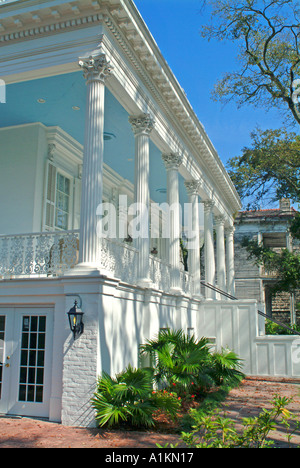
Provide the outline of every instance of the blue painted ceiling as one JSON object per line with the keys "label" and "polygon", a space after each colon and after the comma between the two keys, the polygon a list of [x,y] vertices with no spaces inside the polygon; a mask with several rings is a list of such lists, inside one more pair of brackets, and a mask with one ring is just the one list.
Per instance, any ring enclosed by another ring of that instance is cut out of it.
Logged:
{"label": "blue painted ceiling", "polygon": [[[86,97],[86,84],[81,72],[76,72],[56,76],[7,85],[6,92],[6,104],[2,104],[0,108],[0,127],[12,126],[29,123],[40,122],[47,126],[59,126],[83,145],[84,141]],[[134,137],[128,119],[128,114],[110,92],[106,88],[105,103],[105,132],[114,136],[105,142],[104,162],[121,175],[133,183],[134,179]],[[166,172],[162,161],[160,152],[152,142],[150,148],[150,193],[152,200],[159,203],[166,202],[166,194],[160,191],[166,188]],[[187,202],[182,179],[180,185],[181,202]]]}

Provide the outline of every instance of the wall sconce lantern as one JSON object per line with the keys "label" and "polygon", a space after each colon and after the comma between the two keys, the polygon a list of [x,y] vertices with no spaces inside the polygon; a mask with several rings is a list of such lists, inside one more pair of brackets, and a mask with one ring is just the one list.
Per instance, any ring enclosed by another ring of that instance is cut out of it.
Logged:
{"label": "wall sconce lantern", "polygon": [[68,315],[70,327],[74,337],[74,340],[81,335],[84,331],[83,317],[84,313],[79,309],[77,307],[77,301],[75,300],[74,306],[69,310]]}

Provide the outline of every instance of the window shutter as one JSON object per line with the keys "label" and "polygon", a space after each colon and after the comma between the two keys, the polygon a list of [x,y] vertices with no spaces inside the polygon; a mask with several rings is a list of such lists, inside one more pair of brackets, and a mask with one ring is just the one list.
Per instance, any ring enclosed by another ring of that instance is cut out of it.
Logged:
{"label": "window shutter", "polygon": [[47,179],[46,205],[45,222],[45,227],[50,230],[54,229],[55,202],[56,186],[56,167],[49,162],[48,164]]}

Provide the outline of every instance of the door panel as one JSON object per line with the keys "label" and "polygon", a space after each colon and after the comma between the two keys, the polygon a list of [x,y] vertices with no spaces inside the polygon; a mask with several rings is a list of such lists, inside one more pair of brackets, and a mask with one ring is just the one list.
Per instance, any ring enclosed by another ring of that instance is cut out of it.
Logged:
{"label": "door panel", "polygon": [[0,399],[1,401],[2,387],[3,375],[3,371],[5,356],[4,342],[5,338],[5,328],[6,316],[2,315],[4,316],[0,316]]}
{"label": "door panel", "polygon": [[8,412],[10,393],[10,361],[12,353],[12,333],[14,317],[13,310],[9,309],[4,311],[0,308],[0,413],[5,414]]}
{"label": "door panel", "polygon": [[[6,360],[2,366],[3,375],[1,384],[3,392],[0,398],[0,412],[5,413],[41,417],[48,417],[51,386],[53,313],[51,309],[20,309],[16,308],[10,310],[5,317],[4,323],[5,327],[3,354]],[[3,322],[0,317],[0,327]],[[0,357],[1,355],[1,340],[0,342]],[[13,337],[11,329],[13,323]],[[1,339],[1,327],[0,329],[0,341]]]}

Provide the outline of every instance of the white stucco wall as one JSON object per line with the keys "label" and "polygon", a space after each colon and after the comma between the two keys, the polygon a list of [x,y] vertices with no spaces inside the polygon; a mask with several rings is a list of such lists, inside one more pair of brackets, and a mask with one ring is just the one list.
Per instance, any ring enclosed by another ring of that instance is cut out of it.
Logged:
{"label": "white stucco wall", "polygon": [[42,195],[42,191],[44,183],[44,163],[46,147],[45,142],[45,133],[39,125],[24,125],[0,130],[0,234],[15,234],[41,231]]}
{"label": "white stucco wall", "polygon": [[[197,339],[203,336],[215,339],[216,349],[228,347],[234,350],[243,361],[243,371],[248,375],[291,377],[300,377],[300,341],[297,336],[267,337],[259,335],[259,320],[255,301],[205,301],[200,303],[187,298],[179,299],[175,296],[168,295],[153,291],[144,293],[140,289],[121,284],[115,279],[72,277],[58,279],[20,280],[0,282],[0,305],[25,306],[51,307],[53,311],[53,323],[51,384],[49,418],[53,421],[61,421],[64,425],[93,426],[95,422],[90,400],[96,387],[97,378],[105,371],[114,376],[130,364],[136,368],[139,364],[138,347],[148,339],[154,339],[160,328],[183,329],[186,333],[191,327]],[[84,334],[78,339],[74,340],[69,328],[67,313],[79,293],[82,300],[82,309],[84,313]]]}

